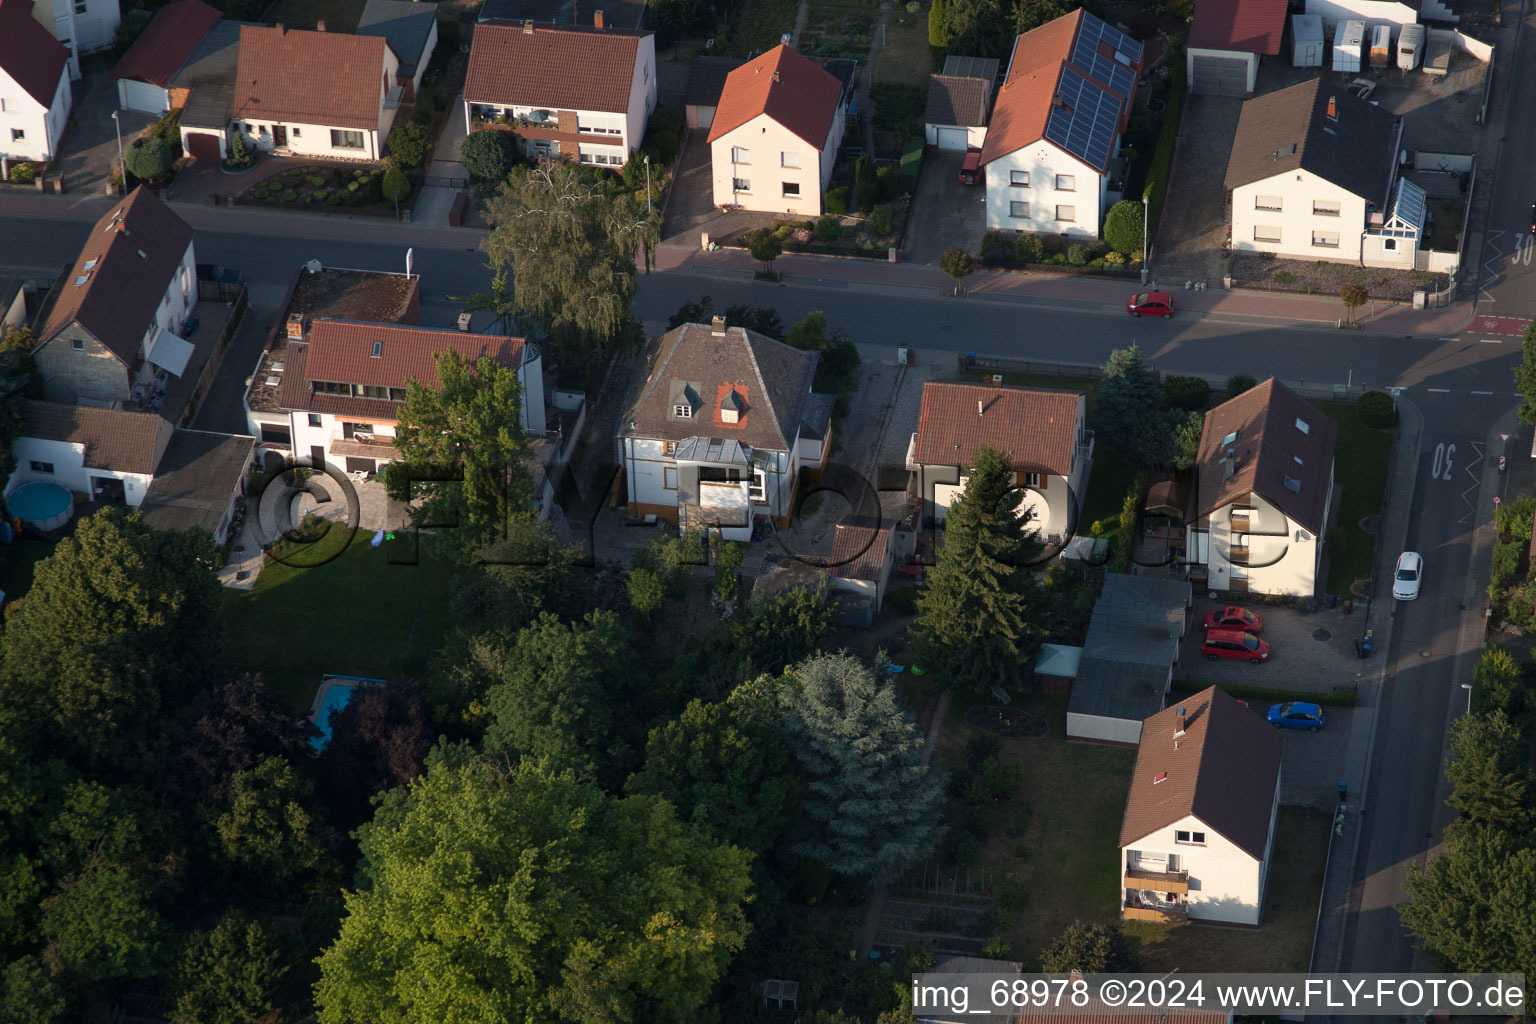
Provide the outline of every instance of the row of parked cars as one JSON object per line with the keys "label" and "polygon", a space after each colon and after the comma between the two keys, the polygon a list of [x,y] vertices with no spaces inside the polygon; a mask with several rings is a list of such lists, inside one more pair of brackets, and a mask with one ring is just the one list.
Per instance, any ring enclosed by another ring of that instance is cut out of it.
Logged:
{"label": "row of parked cars", "polygon": [[[1237,659],[1263,665],[1270,657],[1270,644],[1258,636],[1263,628],[1262,618],[1248,609],[1238,606],[1227,606],[1207,613],[1203,621],[1205,633],[1201,650],[1209,660]],[[1267,722],[1277,728],[1298,728],[1316,732],[1326,725],[1326,715],[1320,705],[1308,702],[1288,702],[1269,706],[1266,715]]]}

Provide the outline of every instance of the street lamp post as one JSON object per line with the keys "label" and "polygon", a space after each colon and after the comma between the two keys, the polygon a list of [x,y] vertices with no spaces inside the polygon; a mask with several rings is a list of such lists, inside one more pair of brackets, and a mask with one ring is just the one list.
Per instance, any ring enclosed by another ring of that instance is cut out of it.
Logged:
{"label": "street lamp post", "polygon": [[644,156],[644,161],[646,172],[647,194],[647,208],[648,216],[652,211],[651,181],[649,167],[649,156],[647,152]]}
{"label": "street lamp post", "polygon": [[1467,691],[1467,713],[1470,714],[1472,706],[1472,695],[1473,687],[1469,682],[1460,684],[1463,689]]}
{"label": "street lamp post", "polygon": [[126,168],[124,159],[119,116],[119,111],[115,109],[111,115],[114,122],[119,153],[120,179],[121,191],[126,192]]}
{"label": "street lamp post", "polygon": [[1148,196],[1144,192],[1143,199],[1144,220],[1143,227],[1143,254],[1141,274],[1141,279],[1143,286],[1148,282],[1147,254],[1148,240],[1148,219],[1149,215]]}
{"label": "street lamp post", "polygon": [[397,222],[400,218],[399,203],[399,193],[396,189],[393,193],[393,195]]}

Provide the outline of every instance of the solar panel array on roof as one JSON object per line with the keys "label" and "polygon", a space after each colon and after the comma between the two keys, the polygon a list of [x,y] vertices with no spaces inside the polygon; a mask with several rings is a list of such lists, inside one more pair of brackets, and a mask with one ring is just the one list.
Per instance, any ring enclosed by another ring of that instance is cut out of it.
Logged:
{"label": "solar panel array on roof", "polygon": [[1069,151],[1084,158],[1091,166],[1104,168],[1109,158],[1123,100],[1083,77],[1073,69],[1064,68],[1059,83],[1060,105],[1053,107],[1046,124],[1044,136]]}
{"label": "solar panel array on roof", "polygon": [[[1137,73],[1128,65],[1140,62],[1143,45],[1085,12],[1082,18],[1071,60],[1071,64],[1090,77],[1107,86],[1122,97],[1130,97]],[[1103,49],[1110,52],[1101,52],[1101,42],[1107,45]]]}

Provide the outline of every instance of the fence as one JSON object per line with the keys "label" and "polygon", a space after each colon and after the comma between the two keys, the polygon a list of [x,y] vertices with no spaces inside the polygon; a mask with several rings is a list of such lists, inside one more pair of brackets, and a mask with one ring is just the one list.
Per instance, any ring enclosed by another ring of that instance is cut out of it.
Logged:
{"label": "fence", "polygon": [[[1096,381],[1103,378],[1102,365],[1086,363],[1043,362],[973,354],[964,354],[958,358],[959,373],[974,371],[1083,378]],[[1351,401],[1372,388],[1367,382],[1353,382],[1352,376],[1344,383],[1317,380],[1274,378],[1301,396],[1313,399]],[[1178,374],[1199,377],[1215,390],[1222,392],[1225,388],[1228,377],[1197,373]]]}
{"label": "fence", "polygon": [[422,180],[424,186],[443,187],[454,189],[466,189],[469,183],[467,178],[426,175]]}
{"label": "fence", "polygon": [[204,279],[198,279],[198,296],[200,300],[209,300],[225,302],[238,302],[245,289],[244,284]]}

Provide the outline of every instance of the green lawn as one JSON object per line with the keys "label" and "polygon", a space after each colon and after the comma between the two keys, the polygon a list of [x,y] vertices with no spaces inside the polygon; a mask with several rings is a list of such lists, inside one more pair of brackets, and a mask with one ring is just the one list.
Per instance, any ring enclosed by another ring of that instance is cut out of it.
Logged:
{"label": "green lawn", "polygon": [[27,539],[16,541],[0,550],[0,589],[9,600],[24,596],[30,588],[36,564],[50,556],[55,548],[51,542]]}
{"label": "green lawn", "polygon": [[797,4],[788,0],[751,0],[742,13],[732,35],[731,48],[733,55],[743,57],[752,52],[764,52],[778,44],[782,35],[793,31],[797,10]]}
{"label": "green lawn", "polygon": [[391,565],[389,558],[403,558],[408,542],[404,535],[376,550],[369,546],[372,534],[360,530],[343,556],[311,568],[296,568],[269,560],[251,592],[225,591],[229,665],[240,670],[255,672],[296,707],[308,708],[323,673],[385,678],[424,672],[450,625],[449,582],[457,567],[433,557],[425,547],[419,565]]}
{"label": "green lawn", "polygon": [[1337,422],[1339,430],[1334,465],[1334,480],[1343,487],[1337,526],[1326,539],[1330,564],[1327,581],[1327,592],[1347,596],[1354,581],[1369,578],[1372,573],[1376,536],[1360,529],[1360,519],[1380,514],[1389,464],[1392,442],[1391,432],[1367,427],[1361,423],[1356,405],[1352,403],[1319,403],[1319,407]]}
{"label": "green lawn", "polygon": [[1107,446],[1096,445],[1091,473],[1079,521],[1085,533],[1096,519],[1103,524],[1105,537],[1118,530],[1118,520],[1125,497],[1135,477],[1135,469],[1116,454],[1111,453]]}

